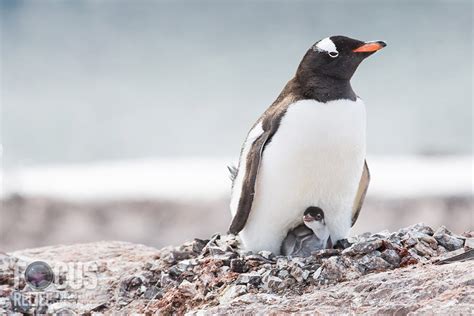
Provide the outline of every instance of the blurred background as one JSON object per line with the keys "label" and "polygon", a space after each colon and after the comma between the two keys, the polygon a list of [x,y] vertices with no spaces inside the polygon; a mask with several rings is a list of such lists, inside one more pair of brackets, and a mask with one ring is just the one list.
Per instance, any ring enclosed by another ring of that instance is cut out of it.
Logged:
{"label": "blurred background", "polygon": [[458,233],[473,229],[473,27],[473,5],[471,0],[445,1],[257,1],[24,1],[2,0],[1,5],[1,177],[0,250],[8,251],[38,246],[104,240],[124,240],[160,247],[227,230],[230,219],[228,207],[230,188],[226,165],[236,163],[242,142],[252,124],[273,101],[294,72],[305,51],[317,40],[332,35],[344,35],[363,40],[385,39],[389,46],[362,64],[352,81],[354,89],[366,102],[368,115],[368,161],[372,177],[365,205],[352,233],[396,229],[422,221],[435,227],[443,224]]}

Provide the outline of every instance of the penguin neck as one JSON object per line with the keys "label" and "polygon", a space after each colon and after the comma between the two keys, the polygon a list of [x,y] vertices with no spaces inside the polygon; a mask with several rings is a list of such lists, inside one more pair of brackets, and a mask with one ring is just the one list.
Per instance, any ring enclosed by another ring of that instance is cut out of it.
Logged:
{"label": "penguin neck", "polygon": [[329,230],[325,223],[317,222],[318,221],[314,221],[309,223],[305,223],[306,226],[313,231],[314,235],[319,239],[324,242],[326,242],[329,237]]}
{"label": "penguin neck", "polygon": [[356,101],[357,97],[351,86],[350,80],[337,78],[324,75],[312,74],[303,73],[296,74],[295,79],[298,83],[301,96],[304,99],[313,99],[319,102],[327,103],[325,102],[341,99],[346,99]]}
{"label": "penguin neck", "polygon": [[314,235],[322,242],[325,247],[330,237],[330,235],[329,231],[326,226],[324,228],[317,230],[313,230]]}

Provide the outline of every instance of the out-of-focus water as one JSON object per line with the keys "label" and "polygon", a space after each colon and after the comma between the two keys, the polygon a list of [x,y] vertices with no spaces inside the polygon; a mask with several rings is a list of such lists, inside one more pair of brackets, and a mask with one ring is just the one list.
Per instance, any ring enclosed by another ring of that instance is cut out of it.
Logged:
{"label": "out-of-focus water", "polygon": [[472,1],[247,1],[223,2],[217,1],[185,1],[1,1],[2,140],[5,166],[173,156],[236,156],[248,128],[274,99],[291,76],[307,48],[318,39],[331,35],[341,34],[365,40],[384,39],[389,46],[363,63],[353,81],[354,90],[365,100],[368,107],[368,152],[378,155],[421,154],[472,154]]}

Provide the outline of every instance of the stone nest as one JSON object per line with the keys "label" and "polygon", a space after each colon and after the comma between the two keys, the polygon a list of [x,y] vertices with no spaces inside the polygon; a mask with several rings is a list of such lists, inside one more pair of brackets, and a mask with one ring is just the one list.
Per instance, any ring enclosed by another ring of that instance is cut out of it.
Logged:
{"label": "stone nest", "polygon": [[417,224],[392,233],[385,231],[373,234],[367,233],[341,241],[341,249],[326,249],[315,252],[307,258],[279,256],[267,251],[255,253],[240,251],[239,240],[235,236],[214,234],[209,240],[196,239],[177,248],[170,247],[162,249],[154,261],[145,263],[142,273],[124,278],[120,284],[119,290],[120,304],[127,305],[137,298],[149,299],[149,303],[140,311],[157,310],[164,312],[182,312],[202,306],[208,307],[227,303],[244,294],[259,293],[269,293],[283,295],[300,295],[328,285],[357,278],[368,273],[379,272],[417,264],[443,264],[446,258],[468,253],[467,257],[472,258],[473,232],[455,235],[443,226],[434,231],[431,227],[423,224]]}

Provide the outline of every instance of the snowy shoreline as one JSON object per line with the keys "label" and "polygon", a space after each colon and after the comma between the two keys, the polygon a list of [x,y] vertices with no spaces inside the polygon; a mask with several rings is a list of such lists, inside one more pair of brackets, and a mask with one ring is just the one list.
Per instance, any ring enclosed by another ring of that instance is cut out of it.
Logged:
{"label": "snowy shoreline", "polygon": [[[228,196],[230,192],[230,182],[226,166],[232,163],[236,159],[216,158],[175,158],[171,159],[145,159],[137,160],[29,167],[3,170],[0,180],[2,184],[1,197],[5,197],[11,194],[32,195],[79,200],[147,198],[190,200],[212,200]],[[370,196],[384,198],[397,198],[423,196],[448,196],[473,195],[473,156],[428,157],[412,156],[404,157],[368,157],[368,162],[372,177],[369,192]]]}

